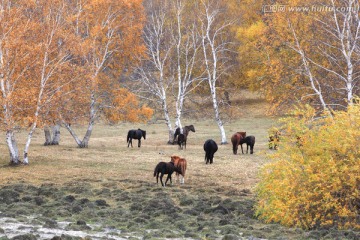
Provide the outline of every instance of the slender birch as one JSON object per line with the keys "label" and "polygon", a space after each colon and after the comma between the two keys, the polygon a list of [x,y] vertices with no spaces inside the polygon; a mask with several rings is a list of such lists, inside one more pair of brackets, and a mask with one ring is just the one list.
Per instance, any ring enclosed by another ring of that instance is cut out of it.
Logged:
{"label": "slender birch", "polygon": [[215,116],[215,120],[219,128],[221,137],[221,144],[227,144],[226,135],[223,123],[221,119],[217,97],[216,85],[221,75],[221,71],[224,71],[223,66],[220,64],[225,61],[224,57],[227,50],[228,52],[227,46],[231,43],[222,40],[222,35],[227,33],[226,31],[230,25],[230,22],[223,22],[219,24],[217,21],[221,15],[221,9],[216,1],[202,1],[203,8],[203,12],[201,18],[202,25],[200,30],[202,39],[201,42],[203,50],[203,55],[205,64],[205,68],[208,82],[212,99],[214,112]]}

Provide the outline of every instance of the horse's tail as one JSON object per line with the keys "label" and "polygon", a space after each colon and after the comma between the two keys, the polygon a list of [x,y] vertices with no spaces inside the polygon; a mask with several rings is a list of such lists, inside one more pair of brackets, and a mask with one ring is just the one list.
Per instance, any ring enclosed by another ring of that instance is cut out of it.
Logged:
{"label": "horse's tail", "polygon": [[127,142],[131,141],[130,140],[130,130],[127,135]]}
{"label": "horse's tail", "polygon": [[239,143],[240,142],[236,139],[233,139],[232,137],[231,142],[232,140],[233,150],[233,154],[236,154]]}
{"label": "horse's tail", "polygon": [[157,165],[154,170],[154,177],[155,177],[158,171],[159,165]]}
{"label": "horse's tail", "polygon": [[187,166],[187,161],[184,159],[182,162],[181,167],[182,175],[184,178],[186,170]]}

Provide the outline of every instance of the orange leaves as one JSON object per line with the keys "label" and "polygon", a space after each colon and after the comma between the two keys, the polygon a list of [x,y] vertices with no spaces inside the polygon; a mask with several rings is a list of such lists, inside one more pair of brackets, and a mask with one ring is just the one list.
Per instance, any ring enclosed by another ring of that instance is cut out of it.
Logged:
{"label": "orange leaves", "polygon": [[[360,205],[354,204],[360,200],[359,188],[360,184],[360,104],[349,107],[348,112],[334,112],[334,118],[315,118],[314,109],[308,107],[301,109],[297,109],[292,117],[286,120],[279,150],[270,156],[273,161],[265,166],[261,172],[261,180],[257,188],[259,200],[256,211],[259,217],[269,222],[277,222],[289,226],[296,226],[308,229],[323,227],[351,228],[360,229],[360,224],[354,220],[360,213]],[[285,216],[280,212],[288,212]]]}
{"label": "orange leaves", "polygon": [[145,105],[141,106],[136,96],[132,93],[125,89],[120,89],[116,90],[112,90],[110,97],[112,101],[112,105],[105,111],[105,115],[108,121],[115,123],[121,121],[140,122],[144,122],[148,120],[152,117],[153,110]]}

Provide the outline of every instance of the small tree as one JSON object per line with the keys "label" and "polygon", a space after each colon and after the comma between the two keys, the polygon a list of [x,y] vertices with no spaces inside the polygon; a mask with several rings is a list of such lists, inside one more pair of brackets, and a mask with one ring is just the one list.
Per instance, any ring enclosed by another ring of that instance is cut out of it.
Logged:
{"label": "small tree", "polygon": [[262,168],[260,176],[261,180],[257,187],[258,201],[256,208],[256,214],[267,222],[277,222],[289,226],[296,226],[308,229],[313,229],[323,227],[344,229],[351,228],[360,229],[360,224],[358,220],[360,212],[360,113],[360,104],[354,104],[345,112],[334,112],[333,118],[328,116],[320,118],[315,115],[315,110],[308,106],[296,110],[293,117],[286,119],[283,131],[281,146],[278,152],[269,156],[273,161]]}

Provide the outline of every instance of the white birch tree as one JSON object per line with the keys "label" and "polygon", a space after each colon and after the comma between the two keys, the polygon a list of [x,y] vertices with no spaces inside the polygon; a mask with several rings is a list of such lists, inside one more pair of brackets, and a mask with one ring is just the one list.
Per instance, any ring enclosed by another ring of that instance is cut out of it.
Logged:
{"label": "white birch tree", "polygon": [[156,6],[152,1],[149,1],[147,21],[144,28],[143,35],[144,41],[146,48],[146,57],[141,59],[142,64],[134,70],[142,86],[142,92],[149,93],[155,97],[155,101],[159,102],[162,108],[164,118],[169,134],[169,139],[168,144],[172,142],[174,132],[172,126],[171,120],[168,107],[168,90],[170,87],[173,80],[168,74],[170,62],[170,56],[173,46],[173,42],[169,41],[169,30],[166,26],[168,18],[168,13],[163,5]]}
{"label": "white birch tree", "polygon": [[215,117],[215,120],[219,128],[221,136],[221,144],[227,144],[225,129],[220,114],[216,88],[219,79],[226,69],[224,68],[226,52],[229,51],[228,46],[231,43],[227,41],[223,37],[231,24],[230,22],[223,21],[219,21],[222,13],[219,3],[216,1],[211,1],[205,0],[201,2],[203,11],[201,14],[201,26],[200,31],[202,39],[201,41],[206,73],[211,95]]}
{"label": "white birch tree", "polygon": [[[160,101],[164,115],[165,121],[169,131],[169,143],[173,143],[174,130],[178,127],[182,129],[181,119],[183,112],[184,101],[189,95],[204,79],[202,73],[194,75],[194,69],[198,67],[199,50],[201,46],[199,37],[196,31],[196,18],[191,21],[184,21],[185,15],[185,10],[184,1],[178,0],[172,3],[163,2],[159,5],[154,1],[149,1],[149,7],[148,20],[143,35],[147,49],[147,58],[143,59],[143,65],[136,70],[140,83],[146,87],[141,89],[155,97],[156,101]],[[175,100],[175,125],[174,129],[172,128],[170,112],[168,108],[169,92],[172,89]],[[174,24],[171,23],[175,20]]]}
{"label": "white birch tree", "polygon": [[314,93],[318,98],[323,110],[327,112],[334,107],[339,108],[345,108],[353,103],[354,94],[359,93],[359,89],[358,85],[360,76],[360,52],[359,43],[360,35],[359,2],[355,0],[349,0],[337,1],[331,0],[331,12],[327,13],[319,14],[313,17],[314,23],[318,30],[317,37],[310,46],[303,46],[295,29],[289,18],[289,26],[292,31],[294,42],[289,46],[298,53],[302,60],[301,73],[308,78],[310,87]]}
{"label": "white birch tree", "polygon": [[181,0],[177,0],[174,4],[176,24],[174,26],[174,30],[172,35],[175,43],[175,50],[176,61],[174,65],[176,66],[175,76],[174,77],[177,81],[176,111],[175,124],[175,129],[178,128],[182,129],[181,118],[183,111],[184,102],[186,98],[204,79],[202,73],[198,73],[197,76],[193,74],[195,68],[200,66],[197,65],[198,55],[201,44],[201,39],[196,32],[197,22],[195,18],[185,20],[190,15],[185,8],[185,1]]}

